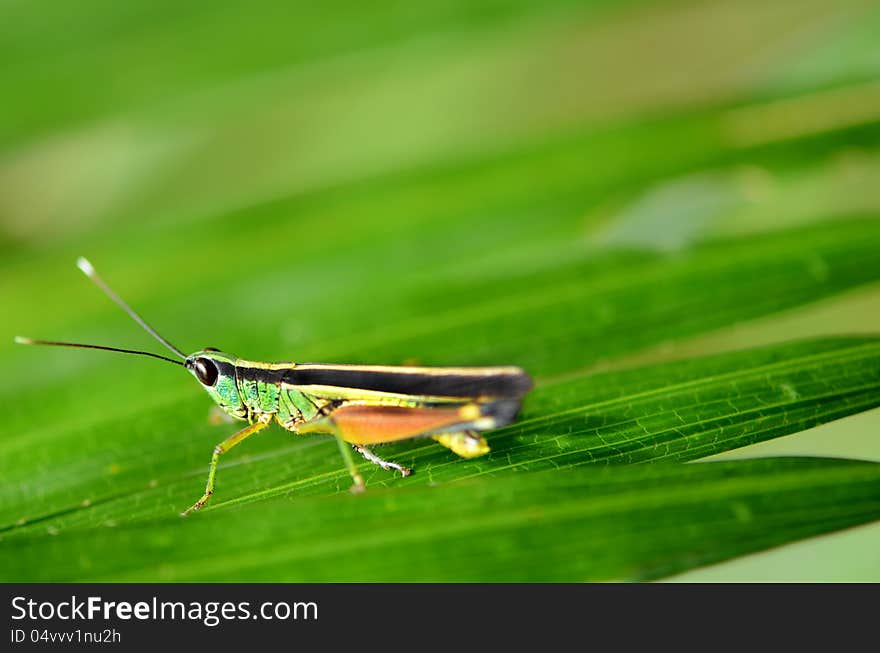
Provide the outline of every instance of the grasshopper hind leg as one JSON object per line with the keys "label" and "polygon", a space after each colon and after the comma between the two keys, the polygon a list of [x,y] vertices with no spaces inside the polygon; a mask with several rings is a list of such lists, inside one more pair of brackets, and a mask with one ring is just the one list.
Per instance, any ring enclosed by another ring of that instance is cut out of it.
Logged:
{"label": "grasshopper hind leg", "polygon": [[367,460],[387,471],[393,469],[399,471],[403,477],[405,477],[411,474],[412,470],[397,463],[382,459],[365,446],[362,445],[352,444],[353,449],[362,455]]}
{"label": "grasshopper hind leg", "polygon": [[424,437],[431,437],[461,457],[470,458],[482,455],[489,451],[488,443],[477,431],[496,427],[509,423],[519,406],[519,400],[500,400],[486,404],[470,403],[451,406],[429,407],[418,406],[412,407],[350,404],[331,409],[327,414],[308,422],[296,425],[295,430],[298,434],[327,433],[334,435],[346,465],[353,479],[352,492],[362,491],[364,483],[352,460],[352,448],[371,462],[387,469],[396,469],[405,477],[411,471],[398,464],[381,459],[369,449],[370,445]]}

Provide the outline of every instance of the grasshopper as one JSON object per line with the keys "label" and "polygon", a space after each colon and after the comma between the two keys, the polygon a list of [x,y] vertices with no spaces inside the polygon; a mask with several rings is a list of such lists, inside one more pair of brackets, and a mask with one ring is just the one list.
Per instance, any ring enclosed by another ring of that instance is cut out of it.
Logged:
{"label": "grasshopper", "polygon": [[89,261],[81,257],[76,264],[94,283],[148,333],[182,360],[177,360],[151,352],[96,345],[15,337],[19,344],[77,347],[152,357],[182,366],[190,372],[227,416],[249,424],[214,447],[204,494],[181,515],[186,516],[203,507],[213,494],[219,457],[274,422],[297,435],[320,433],[333,435],[352,479],[352,492],[362,492],[365,485],[352,457],[352,449],[372,463],[407,477],[412,470],[394,462],[384,460],[371,451],[370,446],[428,436],[461,457],[470,458],[486,454],[490,447],[480,432],[509,424],[516,418],[523,396],[533,387],[530,377],[519,367],[427,367],[301,363],[267,363],[247,360],[208,346],[187,356],[157,332],[104,282]]}

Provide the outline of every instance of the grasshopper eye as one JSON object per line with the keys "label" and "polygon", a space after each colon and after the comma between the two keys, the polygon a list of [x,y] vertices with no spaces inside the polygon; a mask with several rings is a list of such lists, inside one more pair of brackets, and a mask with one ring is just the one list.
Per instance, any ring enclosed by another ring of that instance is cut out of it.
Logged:
{"label": "grasshopper eye", "polygon": [[195,360],[194,364],[194,368],[197,378],[203,385],[211,387],[216,383],[218,376],[218,369],[212,360],[203,357]]}

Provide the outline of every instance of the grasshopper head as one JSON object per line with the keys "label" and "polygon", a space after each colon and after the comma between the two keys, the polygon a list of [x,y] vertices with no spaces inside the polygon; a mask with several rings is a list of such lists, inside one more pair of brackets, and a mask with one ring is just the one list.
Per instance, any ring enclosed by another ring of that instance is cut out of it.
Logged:
{"label": "grasshopper head", "polygon": [[239,393],[236,381],[235,364],[238,359],[234,355],[222,352],[213,348],[205,348],[186,357],[184,365],[200,383],[212,398],[225,412],[234,417],[240,417],[247,412]]}

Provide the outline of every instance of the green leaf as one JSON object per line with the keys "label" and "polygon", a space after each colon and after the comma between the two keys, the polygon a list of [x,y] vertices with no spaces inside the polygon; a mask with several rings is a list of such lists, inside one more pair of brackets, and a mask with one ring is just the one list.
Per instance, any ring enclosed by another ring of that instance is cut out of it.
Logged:
{"label": "green leaf", "polygon": [[199,519],[161,518],[135,525],[16,540],[5,546],[4,561],[16,561],[2,573],[3,580],[176,580],[348,581],[583,580],[649,579],[880,517],[880,464],[824,459],[763,459],[725,463],[598,468],[511,475],[458,482],[440,486],[373,491],[361,496],[344,495],[280,500],[203,515]]}
{"label": "green leaf", "polygon": [[[97,0],[75,8],[18,2],[2,7],[2,86],[12,100],[0,105],[0,334],[2,429],[0,440],[0,557],[20,578],[194,578],[207,536],[223,551],[271,551],[273,557],[240,564],[219,551],[203,577],[265,578],[298,576],[302,567],[280,549],[289,536],[316,560],[330,560],[350,532],[332,510],[373,525],[394,517],[394,496],[413,513],[448,507],[442,527],[458,528],[451,504],[464,501],[462,534],[476,510],[540,500],[595,527],[579,503],[618,476],[637,487],[652,474],[696,474],[680,464],[806,429],[877,406],[877,341],[836,338],[880,325],[880,97],[875,81],[878,10],[862,2],[824,3],[784,6],[726,1],[684,6],[643,2],[495,0],[476,11],[468,2],[426,2],[401,13],[396,3],[362,6],[347,0],[306,10],[269,1],[250,7],[223,0],[209,7]],[[427,441],[388,446],[382,454],[417,467],[405,480],[362,464],[371,492],[360,504],[343,495],[349,482],[332,441],[269,430],[224,457],[210,509],[183,523],[174,516],[200,494],[211,448],[236,427],[208,424],[205,396],[192,380],[168,365],[93,352],[16,348],[14,334],[141,348],[158,347],[71,267],[78,255],[90,256],[110,283],[172,341],[188,349],[214,344],[250,359],[443,365],[520,364],[538,381],[517,424],[491,435],[493,454],[466,462]],[[851,524],[829,504],[828,518],[805,519],[803,532],[766,522],[739,550],[709,537],[716,551],[697,556],[682,539],[666,571],[651,558],[663,552],[640,535],[665,522],[653,512],[615,532],[615,545],[630,552],[633,571],[597,567],[583,577],[652,577]],[[549,521],[540,534],[520,533],[500,546],[524,578],[581,578],[552,543],[581,532],[568,546],[589,548],[586,526]],[[447,548],[400,544],[431,531],[418,517],[395,524],[400,565],[443,561]],[[676,513],[682,530],[705,534],[715,518],[696,509]],[[485,554],[472,559],[471,577],[504,578]],[[874,443],[876,429],[847,419],[834,428]],[[384,557],[359,560],[356,573],[381,580]],[[601,373],[679,356],[683,350],[702,359]],[[782,48],[762,47],[796,24],[801,35]],[[171,547],[194,571],[156,562]],[[299,521],[324,552],[298,540]],[[835,441],[829,456],[858,455]],[[772,347],[705,356],[769,343]],[[833,337],[783,344],[794,337]]]}
{"label": "green leaf", "polygon": [[[317,500],[348,488],[349,480],[329,439],[312,437],[246,462],[228,455],[218,474],[218,494],[210,506],[187,521],[199,521],[212,512],[242,520],[242,505],[280,495],[294,502],[296,509],[266,517],[278,529],[283,524],[293,532],[301,532],[303,522],[324,523],[324,537],[345,538],[350,526],[335,515],[345,505],[351,520],[380,519],[380,507],[403,503],[430,505],[426,518],[445,502],[472,502],[496,486],[512,493],[502,502],[510,507],[535,489],[535,484],[547,484],[547,492],[535,494],[563,511],[584,509],[578,494],[555,484],[552,476],[521,473],[587,467],[609,462],[687,461],[796,431],[880,404],[880,339],[839,339],[778,346],[624,372],[585,376],[542,386],[528,400],[522,420],[491,437],[493,452],[484,458],[460,461],[434,443],[386,447],[382,454],[415,467],[417,474],[402,480],[376,468],[364,469],[369,488],[384,498],[378,503],[336,503]],[[47,486],[46,478],[29,479],[18,470],[5,487],[5,540],[15,548],[20,540],[33,544],[70,533],[69,552],[89,558],[78,537],[126,548],[133,534],[155,529],[180,552],[196,556],[204,549],[200,536],[182,526],[177,514],[199,491],[203,474],[181,474],[176,451],[153,451],[158,459],[126,460],[126,482],[107,472],[109,462],[93,461],[79,469],[71,485],[58,487],[55,511],[21,513],[25,501]],[[691,472],[652,471],[653,466],[641,472],[615,467],[609,476],[561,476],[566,479],[602,479],[601,483],[636,482],[640,477]],[[388,513],[394,536],[408,542],[426,527],[412,515],[402,519]],[[237,550],[238,529],[210,534],[210,542],[221,550]],[[349,570],[334,578],[379,578],[381,573],[365,560],[362,572]],[[566,520],[541,525],[547,537],[566,537]],[[436,545],[421,541],[419,555],[444,557],[442,537]],[[646,551],[635,575],[652,576],[654,552]],[[527,577],[557,577],[552,564],[526,571]],[[693,529],[703,528],[704,513],[696,511],[687,519]],[[164,466],[172,473],[151,481],[152,469]],[[276,566],[273,573],[298,577],[296,569]],[[111,421],[100,426],[112,434],[124,424]],[[430,487],[430,494],[404,492],[404,487]],[[175,578],[203,578],[196,572],[176,571]],[[452,569],[444,578],[479,577]],[[19,468],[26,471],[28,451],[23,450]],[[247,568],[259,578],[269,571],[251,567]],[[614,566],[606,571],[609,577],[623,573]],[[77,500],[57,503],[60,497],[83,497]],[[358,506],[373,506],[363,517]],[[605,574],[598,566],[591,577]],[[9,497],[13,487],[21,498]],[[96,495],[94,487],[109,488]],[[86,567],[79,572],[91,578]]]}

